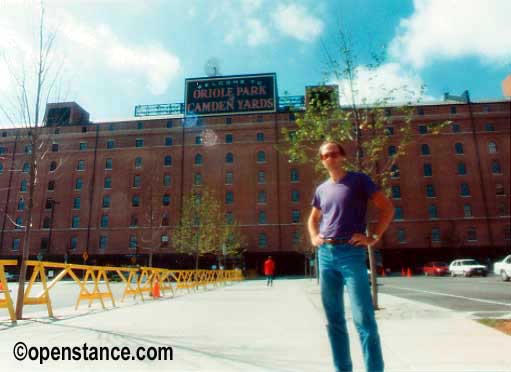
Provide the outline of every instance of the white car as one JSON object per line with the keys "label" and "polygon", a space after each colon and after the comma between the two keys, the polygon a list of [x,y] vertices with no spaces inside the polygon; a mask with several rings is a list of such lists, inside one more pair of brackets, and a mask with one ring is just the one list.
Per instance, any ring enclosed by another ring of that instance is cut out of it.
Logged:
{"label": "white car", "polygon": [[451,262],[449,269],[451,276],[462,275],[466,277],[469,277],[475,275],[487,276],[487,267],[481,264],[473,259],[458,259]]}
{"label": "white car", "polygon": [[496,275],[500,275],[503,281],[509,281],[511,278],[511,254],[510,254],[502,260],[494,263],[494,272]]}

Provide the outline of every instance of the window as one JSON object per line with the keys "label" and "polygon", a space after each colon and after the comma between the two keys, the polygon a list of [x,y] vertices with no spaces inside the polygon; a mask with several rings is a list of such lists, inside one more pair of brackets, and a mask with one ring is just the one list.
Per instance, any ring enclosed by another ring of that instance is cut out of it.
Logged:
{"label": "window", "polygon": [[137,122],[137,129],[141,130],[142,129],[144,128],[144,124],[141,122]]}
{"label": "window", "polygon": [[267,217],[265,212],[263,211],[259,211],[258,216],[258,224],[266,224],[267,222]]}
{"label": "window", "polygon": [[83,182],[82,178],[77,178],[75,182],[75,190],[81,190],[83,186]]}
{"label": "window", "polygon": [[78,160],[77,166],[76,170],[81,171],[83,171],[85,168],[85,161],[83,160]]}
{"label": "window", "polygon": [[428,209],[429,218],[432,219],[437,219],[438,217],[438,211],[436,205],[433,204],[429,206]]}
{"label": "window", "polygon": [[263,171],[258,171],[258,182],[259,184],[263,184],[266,183],[266,173]]}
{"label": "window", "polygon": [[464,154],[463,144],[459,143],[456,143],[455,146],[455,153],[460,155],[463,154]]}
{"label": "window", "polygon": [[168,119],[166,123],[166,127],[170,129],[171,128],[173,127],[173,121],[172,119]]}
{"label": "window", "polygon": [[452,132],[457,133],[461,131],[461,128],[459,124],[455,124],[455,123],[451,125],[451,128]]}
{"label": "window", "polygon": [[392,127],[386,127],[384,130],[384,134],[389,136],[394,135],[394,128]]}
{"label": "window", "polygon": [[288,133],[288,140],[292,143],[296,141],[296,130],[289,130]]}
{"label": "window", "polygon": [[[511,240],[511,225],[507,225],[502,229],[504,230],[503,232],[504,240]],[[508,261],[509,263],[509,258]]]}
{"label": "window", "polygon": [[227,191],[225,195],[225,200],[226,204],[232,204],[234,200],[233,192],[231,191]]}
{"label": "window", "polygon": [[295,121],[296,119],[295,114],[293,113],[289,113],[288,120],[289,121]]}
{"label": "window", "polygon": [[403,213],[402,207],[395,207],[395,211],[394,218],[396,220],[404,220]]}
{"label": "window", "polygon": [[292,223],[299,223],[300,221],[300,211],[298,210],[292,210],[291,217]]}
{"label": "window", "polygon": [[32,148],[31,144],[29,144],[24,147],[24,152],[28,154],[31,154],[32,152]]}
{"label": "window", "polygon": [[77,248],[78,242],[78,238],[76,237],[71,237],[70,239],[70,243],[69,245],[71,250],[75,250]]}
{"label": "window", "polygon": [[258,246],[261,248],[266,248],[268,243],[267,240],[267,235],[264,233],[260,233],[258,237]]}
{"label": "window", "polygon": [[458,174],[461,175],[465,175],[466,173],[466,166],[464,162],[459,162],[457,167],[458,171]]}
{"label": "window", "polygon": [[423,169],[424,173],[424,177],[431,177],[432,175],[432,165],[428,163],[426,163],[425,165],[424,163]]}
{"label": "window", "polygon": [[22,180],[20,184],[20,192],[26,192],[27,190],[27,182],[26,180]]}
{"label": "window", "polygon": [[80,209],[81,207],[81,199],[80,197],[76,197],[74,198],[73,199],[73,209]]}
{"label": "window", "polygon": [[267,199],[267,196],[265,191],[259,191],[258,193],[257,202],[260,203],[266,203]]}
{"label": "window", "polygon": [[165,174],[163,178],[163,185],[166,186],[170,186],[171,184],[171,175],[167,174]]}
{"label": "window", "polygon": [[30,171],[30,167],[29,163],[24,163],[22,169],[22,170],[24,173],[28,173]]}
{"label": "window", "polygon": [[497,152],[497,146],[495,142],[489,142],[488,145],[488,152],[491,154],[493,154]]}
{"label": "window", "polygon": [[3,172],[3,170],[4,168],[2,163],[0,163],[0,174],[4,173]]}
{"label": "window", "polygon": [[292,202],[299,202],[300,198],[300,194],[298,190],[292,190],[291,193],[291,198]]}
{"label": "window", "polygon": [[55,188],[55,181],[52,180],[48,182],[48,191],[53,191]]}
{"label": "window", "polygon": [[229,144],[232,143],[233,143],[233,138],[232,134],[226,134],[225,137],[225,142]]}
{"label": "window", "polygon": [[87,131],[87,127],[83,126],[81,129],[82,134],[83,133],[86,133]]}
{"label": "window", "polygon": [[2,132],[2,137],[7,137],[7,132],[5,131]]}
{"label": "window", "polygon": [[203,141],[202,136],[196,136],[195,139],[195,144],[199,145],[203,143]]}
{"label": "window", "polygon": [[50,171],[55,171],[57,167],[57,163],[56,161],[52,161],[50,164],[49,172]]}
{"label": "window", "polygon": [[172,146],[173,144],[173,138],[171,137],[166,137],[165,140],[165,146]]}
{"label": "window", "polygon": [[169,219],[167,214],[165,212],[162,216],[162,220],[161,225],[164,226],[168,226],[169,224]]}
{"label": "window", "polygon": [[405,243],[406,241],[406,230],[402,228],[401,228],[397,230],[397,239],[399,243]]}
{"label": "window", "polygon": [[392,198],[395,199],[400,199],[401,197],[400,186],[397,185],[393,185],[391,189],[392,193]]}
{"label": "window", "polygon": [[486,123],[485,126],[485,131],[488,132],[494,132],[495,130],[494,125],[491,123]]}
{"label": "window", "polygon": [[169,206],[170,204],[170,199],[171,199],[169,194],[164,194],[162,198],[162,205],[165,206]]}
{"label": "window", "polygon": [[259,131],[256,135],[256,141],[259,142],[264,142],[264,133],[260,132]]}
{"label": "window", "polygon": [[388,155],[390,156],[394,156],[396,153],[396,147],[393,145],[392,145],[388,147]]}
{"label": "window", "polygon": [[425,125],[419,125],[418,130],[419,130],[419,134],[427,134],[427,126]]}
{"label": "window", "polygon": [[141,185],[141,176],[139,175],[135,175],[133,178],[133,185],[131,185],[135,188],[139,188]]}
{"label": "window", "polygon": [[400,177],[400,173],[398,165],[394,164],[391,168],[391,178],[395,178],[396,179]]}
{"label": "window", "polygon": [[294,168],[290,170],[290,178],[291,182],[298,182],[299,180],[299,170]]}
{"label": "window", "polygon": [[229,152],[229,153],[226,154],[225,158],[225,162],[229,164],[232,163],[233,163],[233,154]]}
{"label": "window", "polygon": [[137,195],[136,195],[132,197],[132,207],[139,207],[140,203],[140,197]]}
{"label": "window", "polygon": [[129,248],[132,249],[136,249],[137,247],[137,237],[134,235],[130,235],[129,240]]}
{"label": "window", "polygon": [[496,184],[496,195],[505,195],[505,190],[503,185],[501,184]]}
{"label": "window", "polygon": [[108,141],[107,139],[107,149],[114,149],[115,147],[115,141],[113,139],[109,139]]}
{"label": "window", "polygon": [[460,192],[461,196],[470,196],[470,192],[469,185],[466,183],[462,183],[460,186]]}
{"label": "window", "polygon": [[264,151],[258,151],[257,154],[257,162],[260,162],[261,163],[266,161],[266,156]]}
{"label": "window", "polygon": [[428,144],[422,144],[421,147],[421,154],[424,155],[430,155],[430,149]]}
{"label": "window", "polygon": [[264,119],[262,115],[258,115],[256,118],[256,122],[263,122],[264,120]]}
{"label": "window", "polygon": [[164,234],[162,236],[161,234],[160,243],[161,241],[160,246],[163,247],[168,246],[169,239],[168,235]]}
{"label": "window", "polygon": [[233,184],[233,173],[231,172],[226,172],[225,177],[225,184],[229,185]]}
{"label": "window", "polygon": [[80,150],[82,151],[87,150],[88,144],[85,142],[80,142],[79,147]]}
{"label": "window", "polygon": [[136,157],[138,158],[135,158],[134,164],[135,168],[140,168],[142,167],[142,163],[143,161],[141,157]]}
{"label": "window", "polygon": [[110,208],[111,206],[111,197],[109,195],[105,195],[102,200],[102,208]]}
{"label": "window", "polygon": [[109,124],[108,130],[111,131],[115,131],[116,129],[116,125],[114,124]]}
{"label": "window", "polygon": [[432,228],[431,233],[431,241],[437,243],[441,241],[440,229],[438,228]]}
{"label": "window", "polygon": [[104,180],[104,188],[107,189],[111,189],[112,187],[112,182],[111,177],[106,177]]}
{"label": "window", "polygon": [[79,216],[73,216],[72,218],[72,222],[71,227],[74,228],[79,228],[80,224],[80,220]]}
{"label": "window", "polygon": [[17,250],[15,251],[19,250],[20,244],[20,239],[18,238],[16,238],[12,240],[12,250]]}
{"label": "window", "polygon": [[467,241],[477,241],[477,231],[475,227],[469,227],[467,231]]}
{"label": "window", "polygon": [[101,228],[107,228],[109,225],[109,216],[107,215],[102,215],[100,225]]}
{"label": "window", "polygon": [[384,111],[385,116],[391,116],[392,112],[391,108],[385,108]]}
{"label": "window", "polygon": [[504,216],[508,215],[507,210],[507,205],[504,203],[499,203],[497,207],[498,211],[498,215],[500,216]]}
{"label": "window", "polygon": [[135,147],[139,148],[144,147],[144,140],[140,138],[137,138],[135,142]]}
{"label": "window", "polygon": [[51,147],[51,151],[54,152],[58,152],[59,150],[59,145],[57,143],[53,143]]}
{"label": "window", "polygon": [[194,164],[197,165],[202,165],[203,161],[203,158],[201,154],[197,154],[195,155]]}
{"label": "window", "polygon": [[492,173],[495,174],[500,174],[502,173],[500,163],[498,160],[493,160],[491,165]]}
{"label": "window", "polygon": [[168,167],[172,165],[172,157],[170,155],[166,155],[164,158],[164,166]]}
{"label": "window", "polygon": [[105,169],[107,170],[111,170],[113,165],[112,159],[111,158],[107,158],[109,159],[106,159],[105,164]]}
{"label": "window", "polygon": [[230,117],[226,117],[225,120],[225,124],[228,125],[232,124],[232,118]]}
{"label": "window", "polygon": [[427,184],[426,187],[426,193],[427,197],[436,197],[436,193],[435,190],[434,185],[431,184]]}
{"label": "window", "polygon": [[[7,147],[0,146],[0,154],[4,154],[7,153]],[[25,147],[25,152],[27,152],[26,149],[28,147]]]}
{"label": "window", "polygon": [[234,223],[234,216],[232,212],[227,212],[225,215],[225,223],[231,225]]}
{"label": "window", "polygon": [[450,109],[450,113],[452,114],[456,114],[457,110],[456,106],[451,106]]}
{"label": "window", "polygon": [[[17,217],[15,223],[15,228],[16,230],[20,230],[24,228],[23,223],[23,218],[21,217]],[[43,224],[43,228],[49,228],[49,221],[47,227],[44,227],[44,221]],[[46,219],[50,219],[47,217],[45,219],[46,222]]]}
{"label": "window", "polygon": [[51,209],[54,202],[54,200],[50,198],[48,198],[47,200],[46,198],[45,209]]}
{"label": "window", "polygon": [[472,210],[472,206],[469,204],[464,204],[463,209],[464,213],[464,217],[467,218],[472,217],[473,215]]}
{"label": "window", "polygon": [[101,235],[99,241],[99,248],[103,250],[105,250],[107,248],[108,244],[108,237],[103,235]]}
{"label": "window", "polygon": [[202,185],[202,175],[199,173],[195,173],[194,176],[194,184],[195,186],[199,186]]}
{"label": "window", "polygon": [[422,116],[424,115],[424,108],[422,107],[417,107],[416,112],[417,110],[417,115]]}
{"label": "window", "polygon": [[130,218],[130,227],[134,227],[138,226],[138,219],[136,215],[132,215]]}

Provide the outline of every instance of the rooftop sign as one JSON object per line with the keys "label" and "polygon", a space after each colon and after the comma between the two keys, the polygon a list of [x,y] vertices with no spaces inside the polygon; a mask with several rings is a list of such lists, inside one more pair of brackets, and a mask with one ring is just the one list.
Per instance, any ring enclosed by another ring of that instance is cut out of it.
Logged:
{"label": "rooftop sign", "polygon": [[277,107],[276,96],[276,73],[262,74],[186,79],[185,86],[185,116],[212,116],[217,115],[240,114],[275,112]]}

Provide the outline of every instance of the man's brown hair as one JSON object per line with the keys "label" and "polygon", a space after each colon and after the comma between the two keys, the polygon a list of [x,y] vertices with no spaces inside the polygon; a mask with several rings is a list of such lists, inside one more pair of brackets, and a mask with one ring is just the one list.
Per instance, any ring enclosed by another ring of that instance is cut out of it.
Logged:
{"label": "man's brown hair", "polygon": [[328,141],[324,141],[320,146],[318,151],[320,156],[322,147],[328,144],[333,144],[337,146],[339,150],[339,153],[344,157],[346,157],[346,153],[344,149],[341,144],[335,141],[331,140],[326,140]]}

